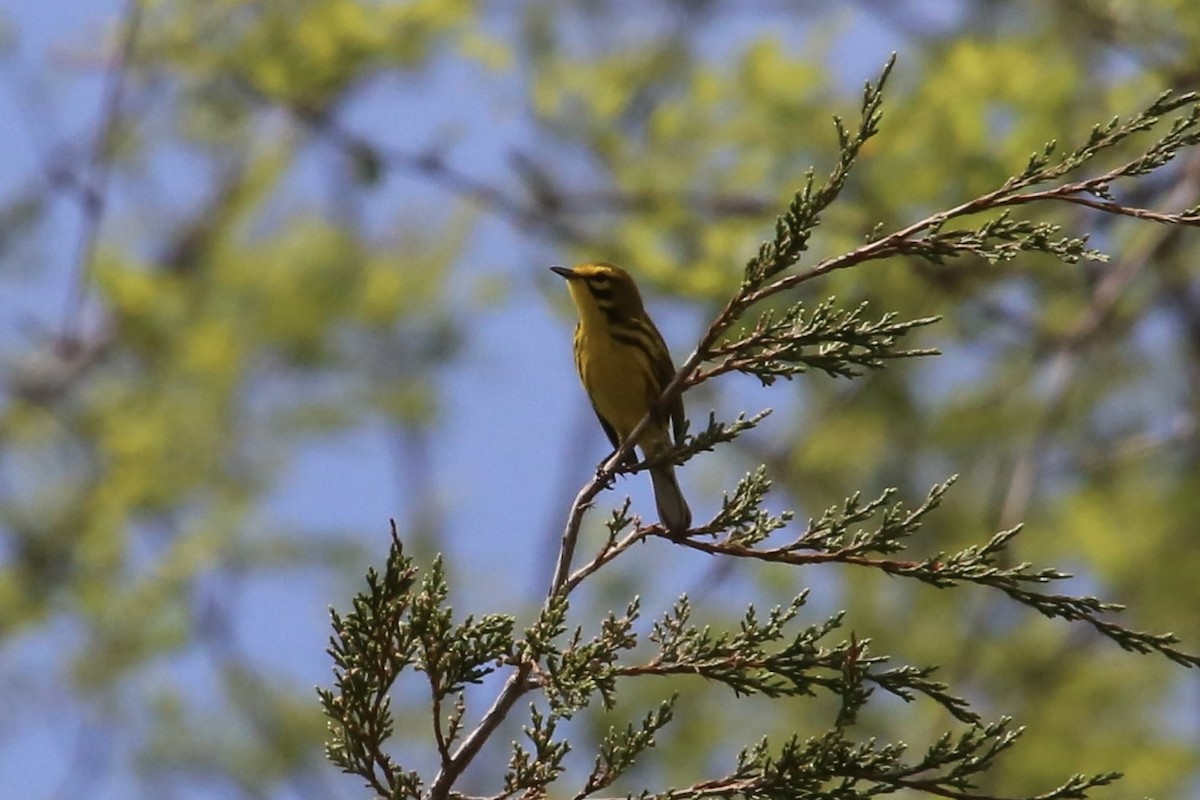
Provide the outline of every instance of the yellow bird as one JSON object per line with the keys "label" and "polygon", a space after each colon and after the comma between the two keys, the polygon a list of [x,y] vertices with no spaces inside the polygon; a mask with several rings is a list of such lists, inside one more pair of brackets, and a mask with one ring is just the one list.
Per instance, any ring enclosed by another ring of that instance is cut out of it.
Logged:
{"label": "yellow bird", "polygon": [[[624,269],[608,263],[584,263],[571,268],[556,266],[550,269],[567,280],[569,292],[581,318],[574,333],[574,358],[579,375],[601,425],[615,449],[621,445],[652,408],[676,372],[664,340],[647,313],[635,281]],[[688,530],[692,515],[675,477],[673,465],[664,462],[649,468],[660,522],[674,534]],[[681,436],[685,419],[682,398],[677,395],[667,410],[658,410],[636,443],[647,459],[655,457]]]}

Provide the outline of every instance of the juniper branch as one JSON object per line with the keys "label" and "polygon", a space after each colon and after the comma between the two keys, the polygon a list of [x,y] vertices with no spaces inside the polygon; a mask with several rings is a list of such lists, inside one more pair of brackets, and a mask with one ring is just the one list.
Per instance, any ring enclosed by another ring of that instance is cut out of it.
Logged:
{"label": "juniper branch", "polygon": [[[1045,616],[1073,622],[1083,622],[1124,649],[1144,654],[1156,652],[1185,667],[1200,667],[1200,656],[1172,647],[1180,641],[1172,634],[1154,634],[1136,631],[1100,618],[1104,614],[1118,612],[1124,607],[1090,597],[1043,593],[1031,588],[1067,579],[1072,575],[1050,568],[1035,568],[1027,562],[1003,567],[1001,557],[1021,530],[1019,526],[996,533],[986,544],[915,561],[880,557],[904,550],[906,540],[919,531],[924,517],[936,508],[954,479],[935,485],[923,503],[910,511],[901,503],[888,504],[894,493],[891,489],[865,504],[857,494],[847,499],[842,506],[829,509],[789,542],[768,547],[760,546],[768,533],[783,526],[774,522],[750,528],[729,525],[730,507],[736,507],[743,518],[753,518],[767,484],[764,472],[760,471],[745,478],[739,488],[740,505],[727,502],[712,522],[689,534],[674,534],[655,527],[648,533],[707,554],[798,566],[835,563],[871,568],[892,576],[914,579],[940,589],[972,584],[994,589]],[[879,519],[873,527],[854,527],[875,518]],[[706,537],[723,530],[724,536],[713,541]]]}
{"label": "juniper branch", "polygon": [[752,329],[742,331],[732,340],[712,349],[707,360],[717,362],[715,367],[700,370],[692,379],[692,383],[700,383],[727,372],[736,371],[754,375],[765,385],[771,385],[777,377],[791,378],[810,369],[817,369],[832,377],[857,377],[860,367],[879,369],[889,360],[939,354],[933,349],[898,349],[897,340],[915,329],[939,322],[940,316],[900,321],[895,313],[890,312],[873,321],[864,319],[867,303],[848,310],[836,307],[836,298],[829,298],[811,309],[799,304],[786,308],[777,319],[772,309],[763,313]]}
{"label": "juniper branch", "polygon": [[693,675],[726,685],[738,695],[761,694],[772,698],[811,696],[819,688],[839,697],[853,691],[861,702],[865,702],[870,692],[861,690],[862,684],[872,684],[908,702],[921,694],[937,703],[962,722],[973,724],[980,718],[969,709],[965,700],[950,693],[947,686],[930,679],[936,667],[875,669],[889,659],[868,655],[869,642],[852,637],[828,648],[820,643],[841,626],[844,614],[837,614],[823,622],[790,634],[787,629],[805,602],[808,593],[801,594],[786,607],[774,607],[762,621],[753,606],[749,607],[736,632],[717,633],[689,622],[691,606],[686,596],[680,598],[664,618],[653,626],[649,639],[659,645],[659,652],[647,663],[616,667],[610,671],[613,677]]}
{"label": "juniper branch", "polygon": [[[971,778],[993,767],[996,758],[1013,744],[1021,733],[1006,718],[986,726],[976,726],[956,738],[947,734],[912,762],[904,760],[904,745],[849,742],[837,730],[810,740],[789,739],[774,755],[766,738],[739,753],[736,768],[726,776],[655,794],[643,793],[640,800],[701,800],[708,798],[758,797],[763,798],[807,797],[817,800],[863,800],[907,788],[927,794],[959,800],[1002,800],[998,796],[977,792]],[[1120,776],[1116,772],[1089,776],[1075,775],[1064,784],[1029,800],[1066,800],[1085,797],[1088,790],[1110,784]]]}
{"label": "juniper branch", "polygon": [[[590,639],[577,628],[564,644],[568,597],[582,581],[652,534],[709,554],[790,564],[846,563],[946,588],[972,583],[996,589],[1045,615],[1084,622],[1128,650],[1163,653],[1184,666],[1200,665],[1198,658],[1174,648],[1175,637],[1134,632],[1100,618],[1120,607],[1091,598],[1043,593],[1037,587],[1069,576],[1052,569],[1000,565],[997,558],[1020,529],[1003,530],[984,545],[919,561],[894,559],[950,484],[937,485],[914,510],[892,501],[892,491],[866,502],[856,495],[820,516],[788,542],[772,543],[791,520],[760,509],[769,484],[762,470],[745,477],[709,524],[680,535],[638,525],[627,505],[613,515],[605,544],[585,566],[571,574],[570,566],[584,513],[620,472],[641,469],[628,458],[649,422],[649,414],[579,492],[569,513],[543,609],[519,641],[513,638],[510,619],[499,616],[453,624],[437,565],[420,588],[396,541],[383,579],[372,573],[350,616],[333,615],[336,692],[320,690],[332,727],[329,758],[385,797],[420,798],[422,778],[399,768],[382,749],[392,730],[387,694],[402,669],[423,669],[434,700],[435,736],[443,764],[423,797],[444,800],[522,695],[539,687],[551,704],[547,716],[531,710],[530,751],[516,745],[502,796],[543,795],[561,773],[568,745],[554,738],[555,723],[598,698],[611,706],[617,681],[647,675],[700,674],[738,691],[789,697],[824,690],[842,697],[842,708],[829,734],[803,742],[793,738],[773,755],[766,741],[743,751],[731,775],[650,796],[670,800],[719,796],[864,798],[905,788],[945,797],[984,800],[971,783],[1017,736],[1006,720],[984,727],[962,701],[932,679],[932,667],[888,667],[854,636],[831,647],[821,641],[841,624],[840,615],[793,633],[787,631],[804,597],[761,618],[750,608],[736,632],[716,633],[689,625],[685,605],[678,605],[652,631],[660,652],[647,663],[629,665],[620,657],[635,647],[636,601],[620,616],[611,614]],[[683,363],[657,403],[665,407],[679,392],[729,371],[748,372],[767,382],[814,368],[836,378],[932,351],[899,348],[901,338],[934,320],[867,319],[863,308],[841,309],[831,300],[810,309],[799,305],[761,315],[754,326],[727,336],[752,307],[832,271],[903,254],[936,261],[970,255],[1001,262],[1026,252],[1044,252],[1066,262],[1103,257],[1051,224],[1015,218],[1010,210],[1038,202],[1064,202],[1111,214],[1181,225],[1200,225],[1200,208],[1169,214],[1115,199],[1113,184],[1160,169],[1200,140],[1200,96],[1164,94],[1142,113],[1095,128],[1085,143],[1054,163],[1054,142],[1032,156],[1024,171],[991,192],[882,236],[876,232],[859,248],[785,275],[802,257],[824,210],[837,199],[867,140],[879,131],[882,91],[893,62],[889,60],[878,81],[865,87],[860,118],[853,131],[835,119],[840,157],[823,183],[812,172],[776,224],[775,233],[746,267],[741,285]],[[906,699],[926,696],[972,727],[958,738],[946,735],[916,760],[906,763],[902,744],[854,744],[844,735],[874,687]],[[647,746],[670,715],[661,711],[607,738],[579,797],[601,790]],[[725,424],[710,416],[708,427],[658,457],[676,463],[732,439],[761,420],[761,416]],[[468,732],[461,689],[501,664],[514,667],[491,706]],[[1089,177],[1064,180],[1135,134],[1149,131],[1174,114],[1167,131],[1135,157]],[[1117,776],[1074,777],[1041,799],[1077,798]],[[952,230],[950,222],[996,211],[992,218]],[[453,708],[442,722],[441,702],[453,698]]]}

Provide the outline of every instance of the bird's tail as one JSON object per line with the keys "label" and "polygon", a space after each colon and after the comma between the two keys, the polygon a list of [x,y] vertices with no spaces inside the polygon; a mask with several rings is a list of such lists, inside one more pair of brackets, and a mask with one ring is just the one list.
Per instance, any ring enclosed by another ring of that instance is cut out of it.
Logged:
{"label": "bird's tail", "polygon": [[649,470],[654,492],[660,521],[667,530],[673,533],[683,533],[691,526],[691,512],[676,479],[673,464],[662,464],[653,467]]}

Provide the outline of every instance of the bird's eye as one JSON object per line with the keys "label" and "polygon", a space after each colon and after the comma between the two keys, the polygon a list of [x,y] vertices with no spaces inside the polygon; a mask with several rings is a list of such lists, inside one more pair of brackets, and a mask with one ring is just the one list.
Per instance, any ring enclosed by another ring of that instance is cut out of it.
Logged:
{"label": "bird's eye", "polygon": [[592,280],[597,284],[606,284],[609,280],[609,275],[602,273],[601,274],[595,275]]}

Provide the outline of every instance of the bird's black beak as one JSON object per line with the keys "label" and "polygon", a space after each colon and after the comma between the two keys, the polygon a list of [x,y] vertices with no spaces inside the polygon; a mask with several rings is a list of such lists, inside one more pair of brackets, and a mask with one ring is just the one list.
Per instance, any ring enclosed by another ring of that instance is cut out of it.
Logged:
{"label": "bird's black beak", "polygon": [[553,266],[549,269],[564,278],[569,280],[578,277],[572,268],[561,266]]}

